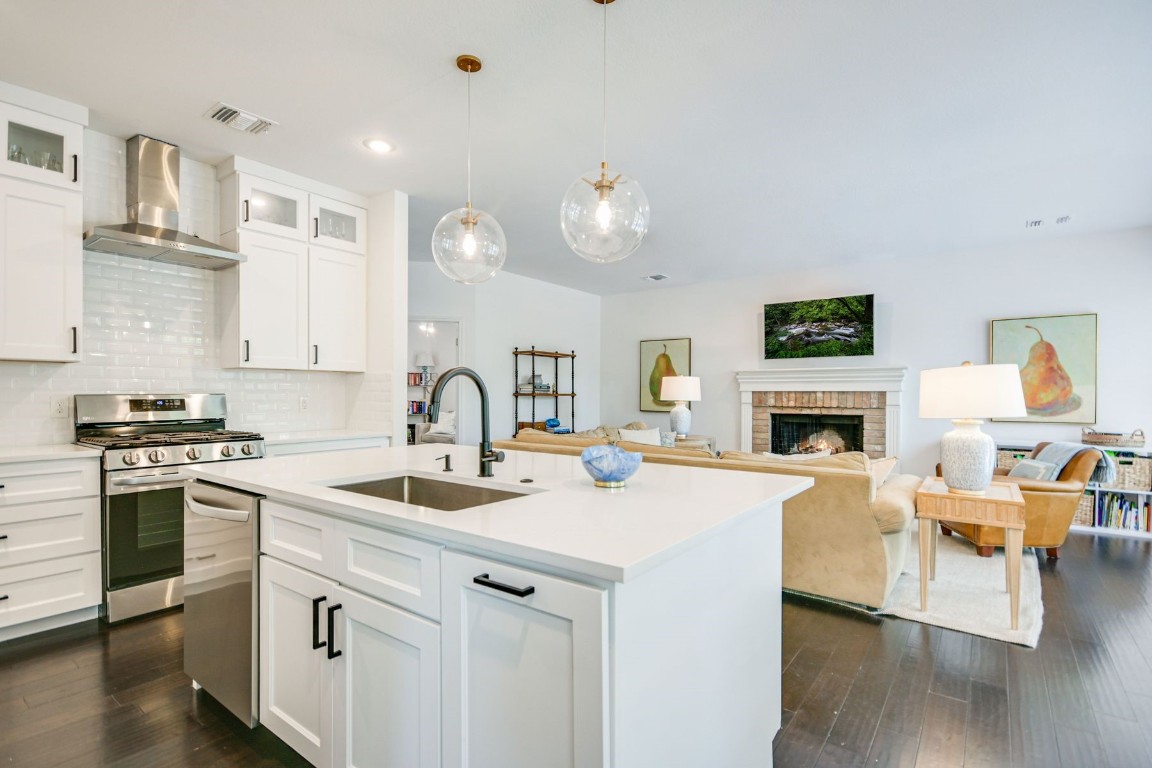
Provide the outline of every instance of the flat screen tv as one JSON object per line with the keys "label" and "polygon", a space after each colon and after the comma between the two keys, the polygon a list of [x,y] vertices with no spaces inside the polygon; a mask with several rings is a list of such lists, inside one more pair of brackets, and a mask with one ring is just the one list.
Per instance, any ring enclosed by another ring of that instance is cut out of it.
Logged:
{"label": "flat screen tv", "polygon": [[874,355],[873,341],[874,319],[874,294],[861,295],[770,304],[764,305],[764,359],[775,359]]}

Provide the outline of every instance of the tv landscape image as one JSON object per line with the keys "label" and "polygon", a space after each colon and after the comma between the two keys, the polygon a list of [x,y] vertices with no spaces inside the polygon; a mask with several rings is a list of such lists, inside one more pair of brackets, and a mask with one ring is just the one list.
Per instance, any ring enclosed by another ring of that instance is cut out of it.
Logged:
{"label": "tv landscape image", "polygon": [[764,359],[777,359],[873,355],[874,351],[874,294],[770,304],[764,305]]}

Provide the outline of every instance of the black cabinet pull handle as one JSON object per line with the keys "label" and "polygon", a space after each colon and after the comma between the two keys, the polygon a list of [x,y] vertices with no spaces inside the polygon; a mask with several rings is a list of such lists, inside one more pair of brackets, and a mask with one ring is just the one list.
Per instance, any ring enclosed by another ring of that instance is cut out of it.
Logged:
{"label": "black cabinet pull handle", "polygon": [[9,599],[9,595],[5,594],[6,595],[0,595],[0,601]]}
{"label": "black cabinet pull handle", "polygon": [[250,205],[249,200],[245,199],[243,202],[243,222],[249,222],[250,218]]}
{"label": "black cabinet pull handle", "polygon": [[318,365],[318,344],[313,346],[314,350],[313,363],[314,365]]}
{"label": "black cabinet pull handle", "polygon": [[519,597],[525,597],[532,594],[536,591],[534,586],[529,586],[522,588],[515,587],[491,580],[489,574],[485,573],[473,578],[473,583]]}
{"label": "black cabinet pull handle", "polygon": [[326,596],[323,596],[312,599],[312,646],[314,650],[321,648],[327,645],[327,641],[320,641],[319,636],[319,604],[327,600]]}
{"label": "black cabinet pull handle", "polygon": [[315,216],[314,221],[314,237],[317,238],[319,237],[319,218]]}
{"label": "black cabinet pull handle", "polygon": [[78,182],[78,154],[72,154],[73,164],[73,175],[72,182],[74,183]]}
{"label": "black cabinet pull handle", "polygon": [[[10,537],[6,534],[0,534],[0,540],[6,540]],[[0,487],[4,487],[2,486],[0,486]]]}
{"label": "black cabinet pull handle", "polygon": [[249,340],[245,339],[243,343],[244,350],[243,361],[250,361],[250,347]]}
{"label": "black cabinet pull handle", "polygon": [[342,608],[342,604],[338,604],[331,606],[327,609],[327,634],[328,638],[327,645],[328,645],[327,654],[328,659],[333,659],[342,655],[342,651],[338,650],[334,650],[334,613]]}
{"label": "black cabinet pull handle", "polygon": [[71,326],[72,344],[72,353],[75,354],[78,352],[78,326]]}

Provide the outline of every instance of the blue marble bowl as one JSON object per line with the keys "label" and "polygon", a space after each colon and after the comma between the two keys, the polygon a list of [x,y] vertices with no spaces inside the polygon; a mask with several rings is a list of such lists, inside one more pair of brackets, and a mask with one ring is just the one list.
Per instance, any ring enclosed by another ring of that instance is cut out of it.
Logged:
{"label": "blue marble bowl", "polygon": [[633,475],[640,465],[643,457],[640,453],[628,452],[614,445],[594,445],[584,449],[581,455],[581,460],[584,468],[593,479],[596,487],[615,488],[623,487],[627,479]]}

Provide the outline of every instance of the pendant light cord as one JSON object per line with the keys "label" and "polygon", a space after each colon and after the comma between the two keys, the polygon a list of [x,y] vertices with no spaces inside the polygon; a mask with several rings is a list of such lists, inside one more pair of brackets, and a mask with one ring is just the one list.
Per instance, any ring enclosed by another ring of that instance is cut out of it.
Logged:
{"label": "pendant light cord", "polygon": [[472,72],[470,67],[467,73],[467,120],[466,124],[467,138],[467,203],[468,215],[471,216],[471,80]]}
{"label": "pendant light cord", "polygon": [[607,161],[607,10],[608,2],[602,2],[603,12],[603,40],[602,57],[603,71],[602,94],[602,132],[603,130],[602,147],[603,153],[602,157],[605,165]]}

